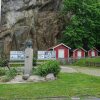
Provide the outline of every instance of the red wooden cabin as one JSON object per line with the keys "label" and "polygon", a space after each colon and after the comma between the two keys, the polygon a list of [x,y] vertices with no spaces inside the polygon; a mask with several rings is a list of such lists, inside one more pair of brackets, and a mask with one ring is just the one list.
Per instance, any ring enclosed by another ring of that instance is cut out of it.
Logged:
{"label": "red wooden cabin", "polygon": [[69,57],[69,51],[71,48],[62,43],[60,44],[59,44],[53,47],[49,48],[49,50],[52,50],[56,52],[56,59],[68,59]]}
{"label": "red wooden cabin", "polygon": [[85,58],[85,54],[87,51],[82,48],[78,48],[74,50],[73,53],[73,59],[76,59]]}
{"label": "red wooden cabin", "polygon": [[88,57],[94,57],[98,56],[98,52],[100,52],[95,48],[93,48],[89,50],[88,53]]}

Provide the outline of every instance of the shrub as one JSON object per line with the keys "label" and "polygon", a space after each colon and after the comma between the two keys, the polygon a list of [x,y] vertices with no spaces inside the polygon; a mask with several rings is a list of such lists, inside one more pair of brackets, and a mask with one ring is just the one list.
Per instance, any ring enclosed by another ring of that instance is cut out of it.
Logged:
{"label": "shrub", "polygon": [[93,58],[88,58],[80,59],[73,63],[75,64],[72,65],[79,66],[87,66],[86,62],[87,64],[87,62],[92,63],[90,62],[96,63],[100,63],[100,57],[97,57]]}
{"label": "shrub", "polygon": [[40,75],[41,76],[45,76],[50,73],[53,73],[55,77],[56,76],[57,76],[60,71],[60,67],[58,62],[56,61],[47,61],[46,63],[42,64],[39,66],[38,67],[36,70],[36,74]]}
{"label": "shrub", "polygon": [[0,69],[0,76],[1,76],[5,75],[6,71],[4,69]]}
{"label": "shrub", "polygon": [[3,58],[4,59],[0,58],[0,67],[3,67],[8,66],[9,61],[8,60]]}
{"label": "shrub", "polygon": [[36,66],[37,64],[37,60],[34,56],[33,58],[33,66]]}
{"label": "shrub", "polygon": [[3,76],[1,80],[1,82],[7,82],[11,79],[9,77],[5,76]]}
{"label": "shrub", "polygon": [[15,68],[11,69],[6,72],[6,74],[8,77],[14,78],[15,75],[16,77],[17,72]]}
{"label": "shrub", "polygon": [[10,64],[10,67],[21,67],[25,65],[23,64],[17,63],[19,64]]}
{"label": "shrub", "polygon": [[61,65],[66,65],[67,64],[67,60],[65,59],[59,59],[60,66]]}
{"label": "shrub", "polygon": [[9,70],[5,73],[5,75],[2,80],[4,82],[6,82],[14,78],[17,74],[16,68],[15,70],[14,68]]}
{"label": "shrub", "polygon": [[85,66],[86,59],[80,59],[78,60],[72,64],[75,66]]}
{"label": "shrub", "polygon": [[0,67],[3,67],[4,60],[0,58]]}

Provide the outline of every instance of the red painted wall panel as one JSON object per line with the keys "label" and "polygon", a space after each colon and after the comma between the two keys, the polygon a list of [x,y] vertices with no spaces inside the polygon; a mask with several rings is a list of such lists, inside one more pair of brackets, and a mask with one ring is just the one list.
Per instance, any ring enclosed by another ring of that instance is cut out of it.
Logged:
{"label": "red painted wall panel", "polygon": [[85,57],[85,51],[81,49],[82,53],[82,58]]}
{"label": "red painted wall panel", "polygon": [[89,57],[93,56],[91,55],[91,51],[92,50],[88,51],[88,57]]}
{"label": "red painted wall panel", "polygon": [[98,56],[98,53],[95,49],[95,56]]}
{"label": "red painted wall panel", "polygon": [[58,50],[60,49],[64,49],[64,58],[67,59],[69,55],[69,48],[66,47],[62,45],[59,46],[53,49],[56,51],[56,59],[58,59]]}
{"label": "red painted wall panel", "polygon": [[98,51],[95,49],[94,49],[90,50],[88,52],[88,57],[92,57],[92,51],[93,50],[94,50],[95,54],[95,56],[98,56]]}
{"label": "red painted wall panel", "polygon": [[82,59],[84,56],[85,58],[85,51],[81,49],[78,49],[74,51],[73,54],[73,58],[76,59],[78,58],[78,51],[81,50]]}

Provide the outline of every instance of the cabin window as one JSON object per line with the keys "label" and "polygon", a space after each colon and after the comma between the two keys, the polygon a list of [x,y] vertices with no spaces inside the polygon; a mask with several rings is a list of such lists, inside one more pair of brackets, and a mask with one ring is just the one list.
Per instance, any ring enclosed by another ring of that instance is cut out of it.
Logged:
{"label": "cabin window", "polygon": [[95,55],[94,49],[92,52],[92,57],[96,56]]}
{"label": "cabin window", "polygon": [[58,58],[64,58],[64,49],[59,49],[58,52]]}
{"label": "cabin window", "polygon": [[82,54],[81,56],[81,51],[78,51],[78,58],[81,58]]}

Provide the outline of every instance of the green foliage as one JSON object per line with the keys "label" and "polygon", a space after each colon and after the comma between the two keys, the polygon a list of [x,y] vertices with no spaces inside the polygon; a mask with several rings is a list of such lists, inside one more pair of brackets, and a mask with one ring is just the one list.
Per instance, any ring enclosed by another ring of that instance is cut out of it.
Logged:
{"label": "green foliage", "polygon": [[86,59],[80,59],[76,61],[76,63],[75,61],[73,65],[78,66],[86,66],[85,62],[86,64]]}
{"label": "green foliage", "polygon": [[37,64],[37,54],[36,52],[33,56],[33,66],[36,66]]}
{"label": "green foliage", "polygon": [[0,67],[4,67],[7,66],[9,61],[5,59],[1,58],[0,59]]}
{"label": "green foliage", "polygon": [[14,64],[10,64],[10,67],[21,67],[25,65],[23,64],[19,64],[21,63],[16,64],[12,63]]}
{"label": "green foliage", "polygon": [[33,66],[36,66],[37,64],[37,59],[33,57]]}
{"label": "green foliage", "polygon": [[61,65],[66,65],[67,63],[66,59],[59,59],[60,66]]}
{"label": "green foliage", "polygon": [[65,43],[66,43],[66,44],[71,46],[72,48],[83,47],[86,49],[95,46],[99,47],[100,45],[100,1],[98,0],[64,0],[63,14],[68,15],[70,15],[70,19],[67,24],[66,22],[66,27],[63,33],[64,35],[62,40],[60,41]]}
{"label": "green foliage", "polygon": [[3,81],[5,82],[10,80],[14,78],[17,74],[17,73],[16,69],[12,68],[14,69],[11,69],[7,71],[6,71],[5,75],[2,80]]}
{"label": "green foliage", "polygon": [[86,66],[86,62],[87,62],[100,63],[100,57],[96,57],[98,58],[87,58],[78,60],[72,65],[79,66]]}
{"label": "green foliage", "polygon": [[16,77],[17,72],[15,68],[8,70],[6,73],[7,76],[10,77],[14,78],[15,75]]}
{"label": "green foliage", "polygon": [[39,66],[38,67],[36,70],[36,73],[41,76],[45,76],[50,73],[53,73],[56,77],[60,71],[60,67],[58,62],[56,61],[49,61],[45,62],[44,64],[42,64]]}
{"label": "green foliage", "polygon": [[5,75],[6,71],[4,69],[0,69],[0,76],[1,76]]}

